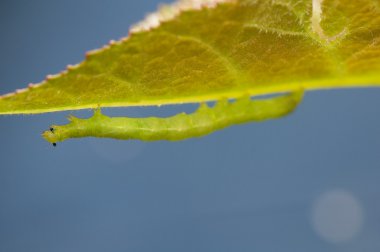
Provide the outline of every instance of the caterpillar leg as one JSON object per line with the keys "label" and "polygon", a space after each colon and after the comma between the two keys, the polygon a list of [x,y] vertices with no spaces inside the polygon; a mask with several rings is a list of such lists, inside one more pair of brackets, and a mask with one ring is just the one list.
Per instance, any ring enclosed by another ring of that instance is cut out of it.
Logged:
{"label": "caterpillar leg", "polygon": [[54,125],[48,130],[43,133],[43,137],[49,142],[55,144],[70,138],[95,137],[111,138],[124,140],[135,139],[146,141],[165,140],[174,141],[203,136],[232,125],[256,121],[256,122],[279,118],[287,115],[294,111],[303,98],[303,90],[299,90],[279,97],[265,99],[251,100],[249,96],[240,98],[233,102],[229,102],[225,100],[218,101],[214,107],[208,107],[206,103],[201,104],[198,110],[191,114],[181,113],[171,117],[165,118],[151,117],[145,118],[109,117],[102,114],[100,108],[95,110],[93,117],[86,119],[82,119],[70,116],[68,124],[60,126]]}

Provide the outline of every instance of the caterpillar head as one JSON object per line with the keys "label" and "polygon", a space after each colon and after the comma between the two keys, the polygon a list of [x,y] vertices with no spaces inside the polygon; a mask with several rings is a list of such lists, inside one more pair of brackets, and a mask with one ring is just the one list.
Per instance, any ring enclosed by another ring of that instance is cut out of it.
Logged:
{"label": "caterpillar head", "polygon": [[50,129],[42,133],[43,138],[49,142],[53,144],[53,146],[56,146],[56,143],[61,141],[63,140],[61,134],[61,130],[59,128],[61,127],[57,126],[54,125],[50,127]]}

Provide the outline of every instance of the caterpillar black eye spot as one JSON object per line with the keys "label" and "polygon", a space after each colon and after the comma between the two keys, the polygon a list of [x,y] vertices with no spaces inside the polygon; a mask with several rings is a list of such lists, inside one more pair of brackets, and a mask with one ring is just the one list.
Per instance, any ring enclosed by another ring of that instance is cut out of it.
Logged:
{"label": "caterpillar black eye spot", "polygon": [[53,134],[54,132],[54,128],[52,127],[50,127],[50,130]]}
{"label": "caterpillar black eye spot", "polygon": [[52,143],[53,147],[56,147],[58,145],[56,143]]}

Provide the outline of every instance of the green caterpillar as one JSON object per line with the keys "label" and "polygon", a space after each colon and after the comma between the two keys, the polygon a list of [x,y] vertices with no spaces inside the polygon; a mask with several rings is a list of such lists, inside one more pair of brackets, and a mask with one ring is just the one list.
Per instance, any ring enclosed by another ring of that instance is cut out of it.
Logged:
{"label": "green caterpillar", "polygon": [[239,98],[234,102],[230,102],[226,99],[217,102],[215,106],[211,108],[206,103],[202,103],[198,109],[192,114],[181,113],[171,117],[165,118],[150,117],[146,118],[109,117],[102,114],[100,109],[95,110],[93,117],[86,119],[80,119],[70,115],[69,119],[70,123],[62,126],[58,126],[54,125],[48,130],[43,133],[44,138],[55,146],[57,142],[60,142],[70,138],[95,137],[111,138],[124,140],[133,139],[148,141],[164,140],[175,141],[182,140],[193,137],[200,137],[235,124],[239,124],[254,121],[261,121],[278,118],[293,112],[302,99],[303,95],[303,91],[296,91],[292,93],[278,97],[260,100],[251,100],[250,96]]}

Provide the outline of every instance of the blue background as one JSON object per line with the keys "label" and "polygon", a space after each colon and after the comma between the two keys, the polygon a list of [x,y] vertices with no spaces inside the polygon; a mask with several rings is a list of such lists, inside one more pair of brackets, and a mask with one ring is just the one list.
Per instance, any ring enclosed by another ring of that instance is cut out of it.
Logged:
{"label": "blue background", "polygon": [[[68,112],[28,116],[0,116],[0,252],[25,251],[53,252],[70,251],[166,251],[232,251],[380,251],[380,116],[380,89],[360,89],[355,90],[322,91],[308,93],[297,112],[284,119],[258,124],[235,126],[203,138],[174,143],[166,142],[143,143],[138,141],[124,141],[93,139],[69,140],[54,148],[39,136],[52,123],[65,123]],[[127,1],[123,0],[68,0],[62,1],[40,0],[1,0],[0,5],[0,93],[7,93],[26,86],[30,82],[40,82],[46,75],[59,72],[68,65],[83,61],[85,51],[100,47],[111,39],[117,39],[127,34],[129,26],[143,18],[146,13],[155,10],[160,0]],[[154,108],[105,109],[107,115],[166,116],[182,111],[192,111],[195,105]],[[78,116],[90,116],[91,110],[72,112]]]}

